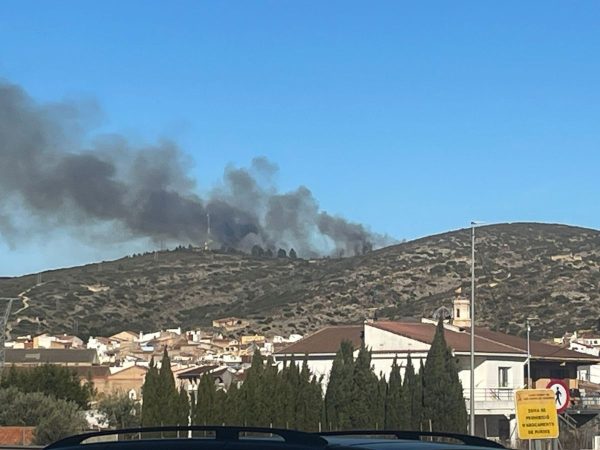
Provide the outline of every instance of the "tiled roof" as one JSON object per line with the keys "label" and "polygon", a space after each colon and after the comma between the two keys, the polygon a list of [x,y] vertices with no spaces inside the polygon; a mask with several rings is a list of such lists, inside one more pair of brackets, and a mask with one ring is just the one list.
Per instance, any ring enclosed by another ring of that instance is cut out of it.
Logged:
{"label": "tiled roof", "polygon": [[74,364],[78,363],[93,364],[98,364],[97,353],[95,349],[6,349],[5,354],[5,360],[7,364],[42,364],[46,363],[55,364],[65,363]]}
{"label": "tiled roof", "polygon": [[200,376],[206,373],[208,373],[220,366],[214,365],[207,365],[205,366],[200,366],[185,370],[181,371],[182,372],[177,373],[177,378],[183,379],[184,378],[195,378]]}
{"label": "tiled roof", "polygon": [[[356,349],[361,345],[361,336],[363,329],[363,325],[326,327],[281,350],[275,354],[314,354],[319,353],[328,354],[335,353],[339,348],[342,341],[346,339],[352,341]],[[475,352],[480,353],[515,354],[526,356],[527,348],[526,339],[477,327],[475,335]],[[376,321],[367,325],[428,344],[432,343],[436,328],[432,323]],[[568,359],[582,361],[600,362],[598,357],[570,350],[554,345],[531,340],[530,344],[532,359],[550,359],[563,360]],[[470,333],[466,331],[457,331],[445,329],[444,333],[447,344],[455,351],[461,353],[470,351]],[[402,351],[407,349],[397,349]]]}
{"label": "tiled roof", "polygon": [[308,336],[276,352],[278,354],[298,354],[321,353],[336,353],[339,348],[342,341],[347,340],[351,341],[356,349],[360,347],[362,340],[361,336],[363,331],[363,325],[348,325],[346,326],[332,326],[323,328]]}
{"label": "tiled roof", "polygon": [[[432,344],[436,329],[436,325],[429,323],[407,322],[378,321],[369,323],[368,325],[428,344]],[[454,331],[446,329],[444,333],[447,344],[453,349],[458,352],[463,352],[470,351],[470,333]],[[511,347],[498,342],[488,340],[475,335],[475,351],[482,353],[515,353],[515,349]]]}
{"label": "tiled roof", "polygon": [[[594,356],[571,350],[556,345],[530,340],[530,346],[531,354],[533,359],[567,359],[590,360],[600,362],[600,358]],[[476,327],[476,336],[481,336],[484,338],[500,342],[506,345],[510,346],[523,352],[527,352],[527,342],[525,338],[494,331],[484,328]]]}
{"label": "tiled roof", "polygon": [[[476,327],[475,336],[475,351],[479,353],[500,353],[527,354],[527,342],[524,338],[490,330],[482,327]],[[425,343],[431,344],[435,333],[436,325],[429,323],[412,323],[379,321],[370,323],[369,325]],[[530,340],[530,347],[532,359],[553,359],[562,360],[567,359],[588,360],[600,362],[600,358],[538,341]],[[457,352],[470,352],[470,333],[466,331],[462,332],[445,329],[444,333],[447,344]]]}

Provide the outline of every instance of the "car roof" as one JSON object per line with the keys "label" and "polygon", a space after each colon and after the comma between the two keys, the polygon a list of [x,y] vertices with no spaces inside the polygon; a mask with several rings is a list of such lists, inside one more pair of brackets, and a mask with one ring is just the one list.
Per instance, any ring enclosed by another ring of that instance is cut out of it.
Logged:
{"label": "car roof", "polygon": [[[313,450],[317,449],[338,450],[350,449],[405,450],[481,450],[496,447],[505,448],[496,443],[479,437],[453,433],[410,431],[358,430],[339,432],[311,433],[287,429],[227,426],[167,426],[93,432],[68,437],[47,446],[46,450],[204,450],[247,450],[257,448],[295,450]],[[117,440],[120,436],[125,440]]]}
{"label": "car roof", "polygon": [[362,448],[368,449],[411,450],[489,450],[489,448],[462,444],[439,442],[431,442],[414,440],[387,438],[365,438],[334,436],[325,436],[325,439],[333,446],[337,445],[345,447]]}

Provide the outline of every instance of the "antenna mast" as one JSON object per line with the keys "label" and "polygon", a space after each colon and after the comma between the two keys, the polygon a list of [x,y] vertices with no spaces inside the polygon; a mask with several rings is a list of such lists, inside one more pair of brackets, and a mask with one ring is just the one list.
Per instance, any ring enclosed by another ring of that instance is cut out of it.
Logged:
{"label": "antenna mast", "polygon": [[207,230],[206,239],[204,245],[204,250],[207,251],[209,250],[210,245],[211,241],[210,237],[211,233],[210,222],[210,214],[211,213],[207,212]]}
{"label": "antenna mast", "polygon": [[14,298],[2,298],[2,300],[6,300],[7,302],[4,313],[0,318],[0,378],[5,364],[5,347],[6,329],[12,306]]}

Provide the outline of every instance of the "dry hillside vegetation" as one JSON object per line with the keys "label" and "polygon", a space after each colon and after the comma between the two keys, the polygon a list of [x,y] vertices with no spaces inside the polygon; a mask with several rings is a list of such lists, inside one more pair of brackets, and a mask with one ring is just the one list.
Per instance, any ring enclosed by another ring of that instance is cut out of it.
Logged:
{"label": "dry hillside vegetation", "polygon": [[[0,279],[0,297],[19,296],[14,306],[9,329],[12,336],[46,331],[98,335],[107,335],[124,329],[149,330],[181,325],[186,328],[208,326],[213,319],[229,316],[248,318],[252,324],[243,332],[274,333],[306,333],[328,324],[355,323],[371,317],[398,319],[429,317],[438,306],[450,306],[455,288],[462,286],[464,295],[470,295],[470,230],[461,230],[419,239],[352,258],[308,260],[258,257],[183,249],[139,256],[42,273],[40,285],[38,275]],[[534,336],[548,337],[578,328],[596,328],[600,315],[600,231],[560,225],[520,223],[480,227],[477,233],[477,307],[479,324],[512,333],[523,333],[525,317],[536,317],[540,319],[534,326]]]}

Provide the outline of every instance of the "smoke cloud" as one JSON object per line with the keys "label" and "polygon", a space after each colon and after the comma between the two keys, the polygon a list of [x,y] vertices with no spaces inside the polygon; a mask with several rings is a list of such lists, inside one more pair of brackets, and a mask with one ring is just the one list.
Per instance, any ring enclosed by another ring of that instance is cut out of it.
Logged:
{"label": "smoke cloud", "polygon": [[[90,127],[86,125],[86,114],[76,105],[66,103],[47,105],[36,102],[19,86],[0,81],[0,237],[14,246],[27,235],[46,226],[57,228],[85,227],[101,224],[131,238],[147,237],[154,241],[199,246],[209,239],[215,248],[226,247],[249,251],[255,244],[267,248],[294,248],[300,256],[339,254],[351,255],[391,243],[389,238],[371,233],[363,226],[322,211],[309,189],[302,186],[291,192],[279,193],[271,180],[278,170],[274,164],[264,158],[255,158],[249,168],[226,167],[222,184],[203,197],[197,193],[195,180],[188,174],[189,160],[175,143],[167,140],[146,146],[136,146],[123,136],[114,135],[89,138]],[[15,218],[18,212],[27,219],[17,224]],[[210,216],[210,236],[207,230]],[[110,232],[105,241],[111,241]]]}

